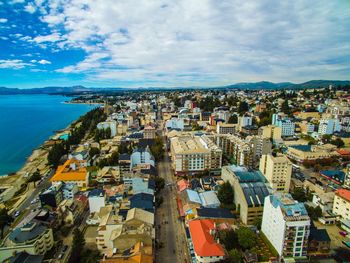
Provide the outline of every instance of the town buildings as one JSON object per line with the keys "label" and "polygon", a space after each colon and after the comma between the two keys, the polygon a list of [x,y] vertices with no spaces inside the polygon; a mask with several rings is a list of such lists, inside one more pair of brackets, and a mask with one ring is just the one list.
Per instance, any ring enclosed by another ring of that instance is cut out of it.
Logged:
{"label": "town buildings", "polygon": [[285,260],[292,258],[299,259],[307,257],[308,239],[310,232],[310,219],[303,203],[299,203],[292,198],[290,194],[278,193],[277,194],[266,196],[265,202],[261,230],[276,250],[278,254]]}
{"label": "town buildings", "polygon": [[270,184],[271,188],[279,192],[283,192],[287,193],[289,192],[292,170],[292,164],[285,155],[280,154],[276,156],[270,155],[262,155],[259,168],[262,173],[266,178]]}

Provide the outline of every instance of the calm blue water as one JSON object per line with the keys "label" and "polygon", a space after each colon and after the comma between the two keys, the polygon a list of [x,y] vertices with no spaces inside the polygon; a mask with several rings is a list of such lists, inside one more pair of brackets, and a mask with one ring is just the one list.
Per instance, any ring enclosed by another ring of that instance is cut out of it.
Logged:
{"label": "calm blue water", "polygon": [[53,131],[65,128],[73,121],[97,105],[69,104],[61,103],[70,99],[62,96],[36,95],[0,95],[0,175],[6,174],[10,172],[14,172],[22,167],[27,157],[31,154],[32,150],[38,147],[47,139],[54,134]]}

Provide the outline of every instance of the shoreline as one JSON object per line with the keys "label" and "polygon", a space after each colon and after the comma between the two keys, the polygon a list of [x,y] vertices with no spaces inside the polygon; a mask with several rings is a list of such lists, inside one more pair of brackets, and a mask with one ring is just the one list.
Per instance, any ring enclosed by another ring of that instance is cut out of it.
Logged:
{"label": "shoreline", "polygon": [[92,102],[82,102],[76,101],[72,102],[68,101],[64,101],[66,102],[63,102],[63,104],[79,104],[94,105],[101,105],[104,103]]}
{"label": "shoreline", "polygon": [[10,172],[7,174],[0,175],[0,185],[4,185],[8,184],[7,180],[12,182],[15,177],[18,177],[15,182],[17,185],[21,185],[25,180],[27,178],[26,174],[30,175],[38,169],[42,175],[46,173],[51,168],[48,164],[47,158],[49,151],[51,147],[46,145],[49,141],[54,140],[53,138],[58,137],[59,133],[70,131],[74,123],[76,123],[79,117],[70,123],[66,127],[56,131],[53,131],[53,135],[50,136],[41,143],[38,147],[34,148],[29,156],[25,160],[22,166],[15,172]]}

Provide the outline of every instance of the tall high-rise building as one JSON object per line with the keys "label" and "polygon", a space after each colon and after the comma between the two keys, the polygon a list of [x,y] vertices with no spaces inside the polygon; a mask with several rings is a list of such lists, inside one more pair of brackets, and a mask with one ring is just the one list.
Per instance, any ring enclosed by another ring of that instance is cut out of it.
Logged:
{"label": "tall high-rise building", "polygon": [[283,192],[287,193],[289,192],[292,170],[292,164],[286,156],[282,154],[275,156],[270,154],[261,156],[259,168],[262,173],[266,178],[273,189],[279,192]]}
{"label": "tall high-rise building", "polygon": [[307,252],[308,239],[310,231],[310,219],[303,203],[299,203],[293,199],[290,194],[280,193],[279,193],[265,197],[262,225],[261,230],[276,250],[277,252],[285,261],[289,258],[306,258]]}

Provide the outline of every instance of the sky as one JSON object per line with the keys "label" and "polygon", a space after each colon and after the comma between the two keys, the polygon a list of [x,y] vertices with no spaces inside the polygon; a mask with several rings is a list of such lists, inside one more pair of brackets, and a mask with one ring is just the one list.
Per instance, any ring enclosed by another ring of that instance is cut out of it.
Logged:
{"label": "sky", "polygon": [[83,85],[89,87],[156,87],[217,86],[241,82],[270,81],[299,83],[314,79],[327,79],[346,80],[350,79],[350,0],[295,0],[291,1],[271,0],[252,1],[236,0],[38,0],[0,0],[0,86],[12,88],[32,88],[48,86],[62,86]]}

